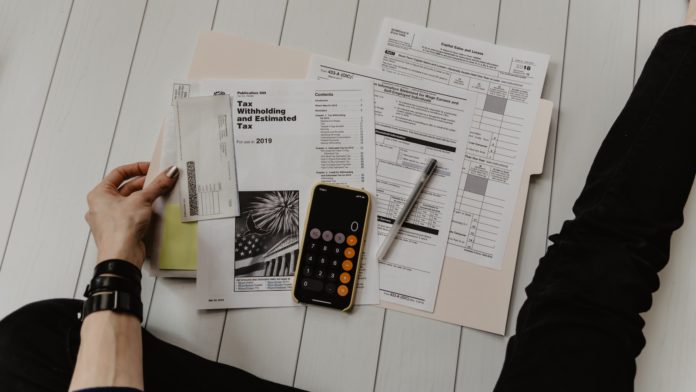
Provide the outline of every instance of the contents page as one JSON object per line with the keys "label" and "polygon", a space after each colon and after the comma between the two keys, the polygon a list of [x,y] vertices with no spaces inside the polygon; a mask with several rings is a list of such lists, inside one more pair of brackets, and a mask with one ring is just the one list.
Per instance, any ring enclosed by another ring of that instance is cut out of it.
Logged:
{"label": "contents page", "polygon": [[475,105],[455,207],[447,251],[447,256],[500,270],[505,251],[513,213],[517,201],[520,184],[549,59],[547,55],[518,50],[466,38],[387,18],[383,23],[373,57],[373,67],[391,74],[430,81],[476,94]]}
{"label": "contents page", "polygon": [[368,235],[370,249],[367,260],[375,260],[378,248],[407,199],[429,159],[434,157],[438,163],[437,169],[399,233],[384,261],[380,262],[380,288],[382,299],[426,311],[433,311],[460,177],[467,137],[472,115],[475,96],[470,93],[422,81],[406,80],[382,72],[315,55],[310,64],[309,79],[370,80],[374,87],[377,193],[376,197],[377,224]]}

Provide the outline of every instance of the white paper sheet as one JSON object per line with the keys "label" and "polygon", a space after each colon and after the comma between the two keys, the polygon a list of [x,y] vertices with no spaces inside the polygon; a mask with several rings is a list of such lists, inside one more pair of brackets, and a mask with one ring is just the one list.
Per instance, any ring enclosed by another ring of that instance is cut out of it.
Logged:
{"label": "white paper sheet", "polygon": [[408,197],[429,158],[437,159],[438,167],[400,231],[385,260],[379,263],[381,299],[431,312],[434,308],[454,205],[475,98],[472,93],[428,82],[401,78],[379,71],[328,58],[316,56],[311,61],[308,75],[309,79],[365,79],[373,82],[375,97],[375,115],[377,187],[376,208],[378,215],[377,230],[371,230],[367,240],[372,244],[367,260],[375,260],[378,246],[386,235],[394,219]]}
{"label": "white paper sheet", "polygon": [[408,23],[386,18],[383,22],[372,59],[372,67],[386,72],[406,77],[427,80],[478,94],[468,142],[446,256],[500,270],[504,256],[514,210],[517,200],[530,139],[533,130],[549,59],[547,55],[509,48],[438,31]]}
{"label": "white paper sheet", "polygon": [[[196,290],[199,307],[205,309],[291,306],[295,304],[290,294],[299,248],[299,231],[303,229],[312,186],[319,181],[338,183],[363,188],[374,195],[375,190],[374,143],[374,113],[372,84],[365,81],[341,82],[209,80],[199,82],[193,89],[202,95],[225,93],[232,97],[233,123],[241,206],[241,217],[234,219],[198,222],[198,266]],[[356,304],[374,304],[379,302],[377,263],[365,259],[359,278]]]}
{"label": "white paper sheet", "polygon": [[176,111],[176,127],[178,139],[179,166],[184,183],[179,187],[182,222],[235,217],[239,215],[239,205],[233,135],[231,124],[231,104],[228,96],[206,96],[176,99],[174,103]]}

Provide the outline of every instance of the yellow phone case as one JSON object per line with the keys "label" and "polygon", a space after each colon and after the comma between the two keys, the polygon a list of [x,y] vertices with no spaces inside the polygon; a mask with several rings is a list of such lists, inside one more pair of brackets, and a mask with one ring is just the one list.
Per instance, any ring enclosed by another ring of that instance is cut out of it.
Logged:
{"label": "yellow phone case", "polygon": [[[367,205],[365,217],[363,224],[363,232],[361,237],[360,252],[357,256],[355,275],[355,279],[353,279],[353,284],[350,301],[347,307],[340,310],[346,312],[351,310],[354,304],[358,284],[358,280],[363,257],[366,234],[369,229],[369,218],[371,209],[372,199],[370,193],[362,189],[329,183],[319,182],[312,187],[312,198],[309,203],[302,233],[304,239],[313,202],[315,190],[318,186],[325,186],[346,189],[351,191],[360,192],[367,196]],[[310,305],[316,305],[313,304],[302,302],[295,296],[295,290],[298,278],[298,274],[300,262],[297,262],[293,282],[292,291],[292,295],[295,302]],[[300,255],[304,256],[304,241],[303,239],[300,249]]]}

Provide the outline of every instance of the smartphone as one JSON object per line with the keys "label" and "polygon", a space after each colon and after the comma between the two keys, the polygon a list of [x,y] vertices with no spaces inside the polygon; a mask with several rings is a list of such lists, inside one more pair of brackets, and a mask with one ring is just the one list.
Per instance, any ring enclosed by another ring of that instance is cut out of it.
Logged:
{"label": "smartphone", "polygon": [[345,311],[351,310],[358,286],[357,282],[360,268],[371,202],[370,195],[364,190],[323,183],[314,186],[305,225],[301,249],[296,267],[293,294],[296,301],[303,303],[329,307]]}

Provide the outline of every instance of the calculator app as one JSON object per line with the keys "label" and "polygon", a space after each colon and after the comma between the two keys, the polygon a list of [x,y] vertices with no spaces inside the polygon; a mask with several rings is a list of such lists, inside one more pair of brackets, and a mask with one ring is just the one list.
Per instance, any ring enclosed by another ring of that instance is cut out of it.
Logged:
{"label": "calculator app", "polygon": [[358,277],[359,259],[365,228],[369,205],[369,197],[364,191],[342,188],[321,184],[315,187],[304,236],[294,292],[295,297],[301,302],[327,306],[345,310],[350,306],[353,293],[357,286],[355,281]]}

